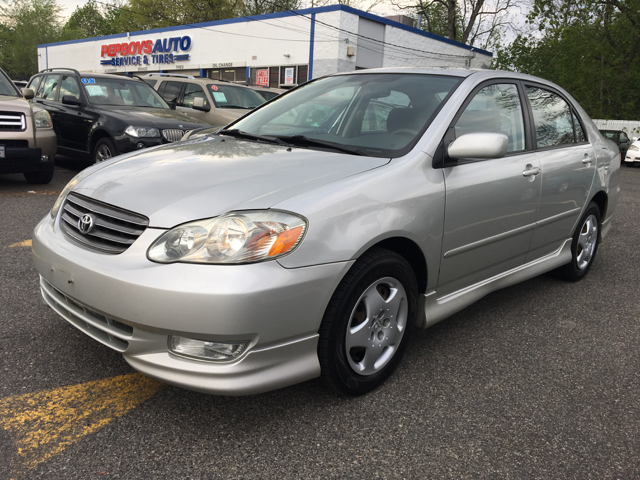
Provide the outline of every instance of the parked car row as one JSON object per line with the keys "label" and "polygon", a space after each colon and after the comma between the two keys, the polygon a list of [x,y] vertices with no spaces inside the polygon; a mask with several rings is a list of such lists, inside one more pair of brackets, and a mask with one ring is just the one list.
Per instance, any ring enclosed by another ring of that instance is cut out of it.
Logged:
{"label": "parked car row", "polygon": [[[267,101],[252,88],[227,82],[185,75],[165,74],[150,74],[143,78],[93,73],[82,73],[70,68],[51,68],[38,73],[27,82],[13,81],[3,72],[0,78],[0,94],[3,100],[3,112],[0,116],[0,158],[6,158],[0,165],[0,173],[23,173],[30,183],[48,183],[52,178],[55,153],[96,163],[127,152],[177,141],[192,130],[215,126],[219,128],[237,119]],[[258,90],[264,95],[281,93]]]}

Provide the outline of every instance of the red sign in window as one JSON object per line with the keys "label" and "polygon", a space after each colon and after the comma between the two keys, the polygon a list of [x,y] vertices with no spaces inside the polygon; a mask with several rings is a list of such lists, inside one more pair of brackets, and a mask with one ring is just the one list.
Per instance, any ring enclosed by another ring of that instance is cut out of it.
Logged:
{"label": "red sign in window", "polygon": [[257,69],[256,72],[256,85],[268,87],[269,85],[269,70],[267,69]]}

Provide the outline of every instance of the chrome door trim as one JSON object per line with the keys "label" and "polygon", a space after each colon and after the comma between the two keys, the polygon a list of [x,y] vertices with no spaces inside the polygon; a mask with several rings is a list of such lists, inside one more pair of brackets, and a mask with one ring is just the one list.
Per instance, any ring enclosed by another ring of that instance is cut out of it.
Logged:
{"label": "chrome door trim", "polygon": [[497,242],[516,235],[535,229],[536,225],[537,224],[533,223],[500,234],[477,241],[451,250],[444,254],[444,258],[449,258],[469,251],[478,248]]}

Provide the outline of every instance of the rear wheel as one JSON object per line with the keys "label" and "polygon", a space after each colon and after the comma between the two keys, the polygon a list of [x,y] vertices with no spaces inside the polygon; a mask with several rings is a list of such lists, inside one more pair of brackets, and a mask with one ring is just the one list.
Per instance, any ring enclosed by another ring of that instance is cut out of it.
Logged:
{"label": "rear wheel", "polygon": [[110,138],[105,137],[98,140],[94,149],[93,159],[94,163],[98,163],[109,159],[116,155],[117,155],[115,145]]}
{"label": "rear wheel", "polygon": [[384,382],[398,365],[407,346],[416,317],[418,289],[414,273],[407,261],[396,253],[382,249],[373,249],[358,259],[336,290],[329,304],[321,325],[318,352],[323,380],[327,385],[341,393],[354,396],[369,392]]}
{"label": "rear wheel", "polygon": [[572,253],[572,258],[571,262],[557,269],[556,272],[558,276],[570,281],[577,281],[583,278],[587,274],[593,263],[597,251],[600,234],[601,223],[600,208],[592,201],[580,220],[573,236],[571,249]]}

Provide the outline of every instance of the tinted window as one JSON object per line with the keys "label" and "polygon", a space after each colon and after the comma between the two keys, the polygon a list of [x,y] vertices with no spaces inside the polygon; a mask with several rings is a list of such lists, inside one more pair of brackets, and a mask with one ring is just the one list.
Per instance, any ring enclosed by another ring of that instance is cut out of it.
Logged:
{"label": "tinted window", "polygon": [[218,108],[252,109],[265,103],[265,99],[252,89],[238,86],[224,85],[215,85],[211,84],[206,87],[211,93],[215,106]]}
{"label": "tinted window", "polygon": [[203,98],[205,106],[209,105],[209,102],[204,91],[200,85],[191,83],[187,83],[185,87],[183,98],[183,107],[193,108],[194,98]]}
{"label": "tinted window", "polygon": [[158,80],[150,79],[145,79],[143,80],[151,86],[154,87],[156,85],[157,81]]}
{"label": "tinted window", "polygon": [[533,112],[537,144],[538,148],[551,147],[566,144],[570,144],[574,142],[574,135],[572,117],[571,111],[567,103],[558,95],[552,92],[536,87],[526,87],[527,95]]}
{"label": "tinted window", "polygon": [[80,100],[80,91],[76,79],[72,76],[62,76],[62,82],[60,88],[59,98],[61,102],[64,96],[73,96]]}
{"label": "tinted window", "polygon": [[28,86],[28,88],[29,88],[33,89],[34,93],[35,94],[38,90],[38,88],[43,77],[42,76],[39,76],[32,78]]}
{"label": "tinted window", "polygon": [[512,84],[496,84],[484,87],[476,94],[467,106],[455,126],[456,137],[470,133],[501,133],[506,135],[509,140],[507,152],[523,151],[525,147],[524,126],[522,108],[516,85]]}
{"label": "tinted window", "polygon": [[39,98],[51,100],[55,100],[56,91],[60,82],[60,75],[48,75],[44,81],[41,84],[36,95],[37,98]]}
{"label": "tinted window", "polygon": [[572,113],[574,124],[576,140],[578,142],[585,142],[587,141],[586,136],[583,129],[581,124],[576,115],[572,111]]}
{"label": "tinted window", "polygon": [[173,82],[169,81],[164,83],[164,88],[161,95],[166,101],[170,102],[174,100],[178,99],[183,84],[180,82]]}
{"label": "tinted window", "polygon": [[99,77],[95,78],[83,79],[83,85],[86,94],[92,104],[99,105],[108,105],[112,106],[127,105],[143,107],[164,108],[169,108],[159,95],[149,85],[144,82],[125,80],[121,78],[112,78]]}
{"label": "tinted window", "polygon": [[620,135],[620,142],[629,142],[629,138],[627,136],[624,132],[621,132]]}

